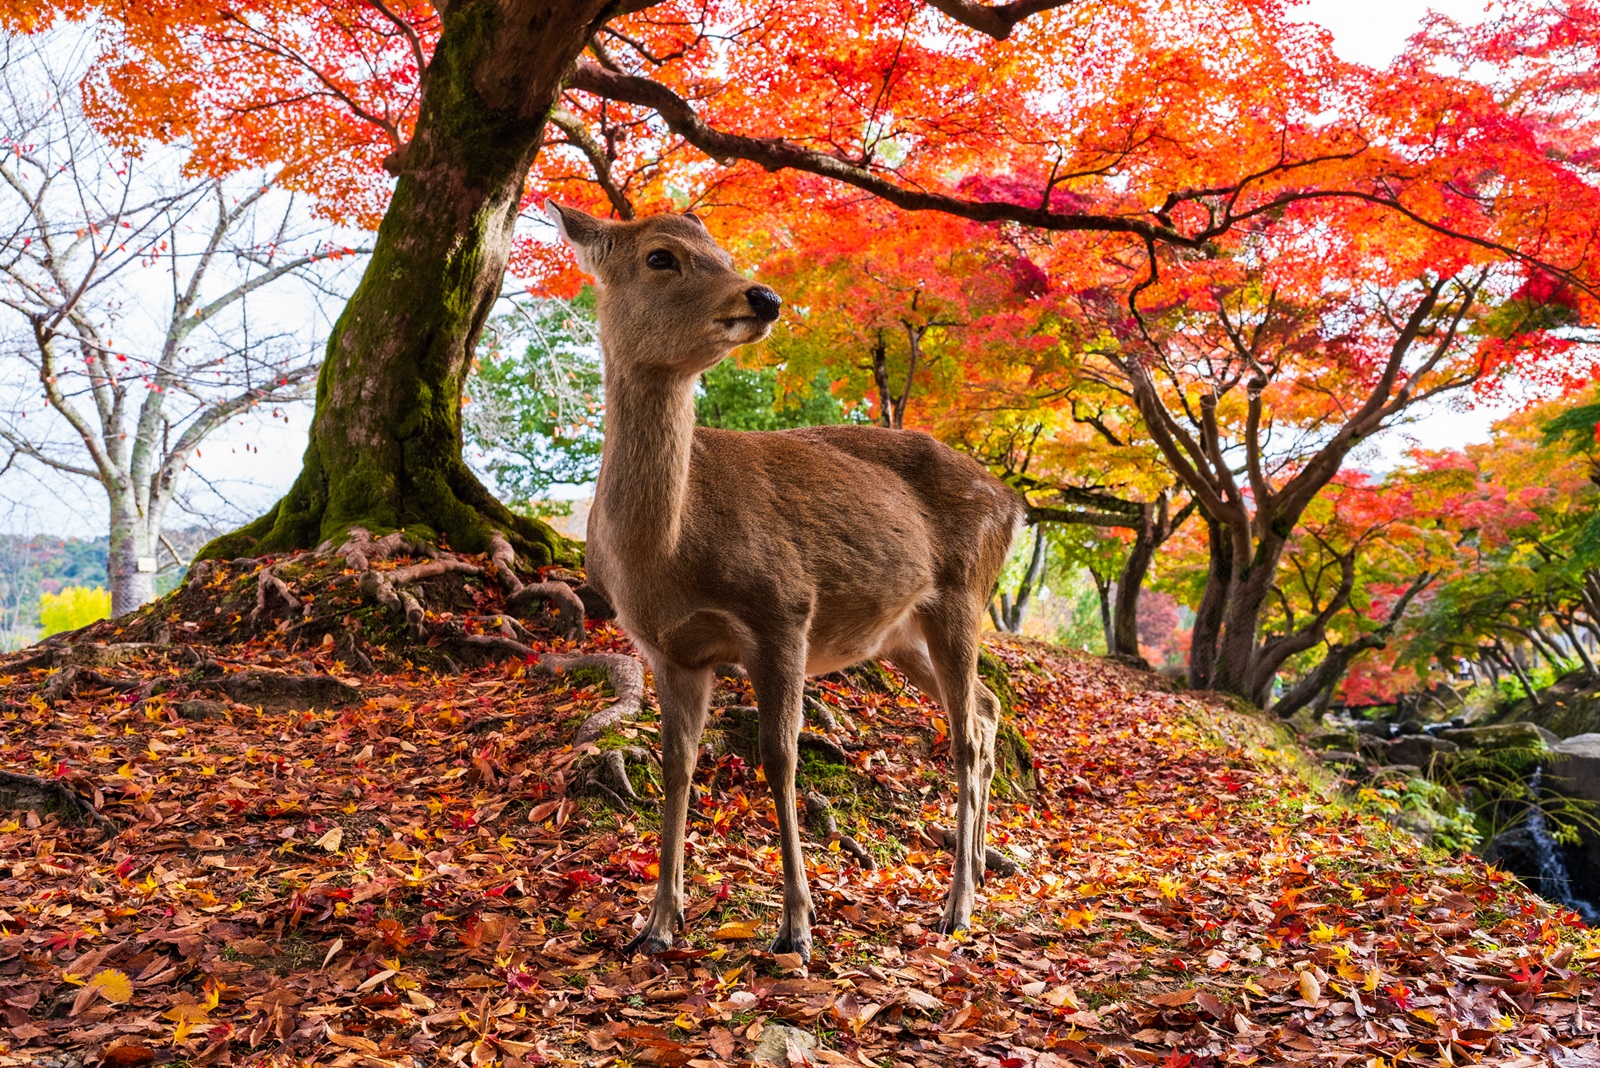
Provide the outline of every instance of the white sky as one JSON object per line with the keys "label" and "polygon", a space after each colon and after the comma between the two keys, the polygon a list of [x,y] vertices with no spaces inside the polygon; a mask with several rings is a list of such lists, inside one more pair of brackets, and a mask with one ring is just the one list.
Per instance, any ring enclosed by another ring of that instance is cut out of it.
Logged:
{"label": "white sky", "polygon": [[[203,446],[190,474],[189,495],[228,512],[215,518],[237,523],[265,511],[291,484],[298,473],[310,418],[309,405],[293,412],[288,422],[249,418],[219,433]],[[1483,0],[1309,0],[1297,8],[1305,19],[1321,23],[1333,33],[1336,51],[1345,59],[1376,66],[1386,65],[1402,48],[1430,8],[1466,22],[1479,20],[1486,9]],[[15,468],[0,479],[0,531],[88,536],[103,534],[107,528],[104,496],[97,486],[54,478],[43,482]],[[1435,411],[1379,444],[1371,455],[1360,458],[1369,465],[1385,466],[1413,440],[1435,448],[1485,439],[1490,423],[1503,412],[1459,407]],[[186,519],[176,508],[169,515],[170,526],[185,526]],[[208,494],[199,482],[208,480],[217,492]]]}

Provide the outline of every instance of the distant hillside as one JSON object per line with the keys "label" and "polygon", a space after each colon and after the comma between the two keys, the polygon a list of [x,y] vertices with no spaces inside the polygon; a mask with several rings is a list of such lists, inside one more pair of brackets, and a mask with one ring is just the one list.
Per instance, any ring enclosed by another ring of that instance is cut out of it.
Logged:
{"label": "distant hillside", "polygon": [[[38,639],[40,595],[70,586],[103,587],[107,584],[108,538],[62,538],[45,535],[24,536],[0,534],[0,649],[14,649]],[[168,533],[167,537],[185,562],[214,533],[197,527]],[[157,577],[157,592],[163,594],[176,587],[182,572],[164,546],[158,557],[161,567]]]}

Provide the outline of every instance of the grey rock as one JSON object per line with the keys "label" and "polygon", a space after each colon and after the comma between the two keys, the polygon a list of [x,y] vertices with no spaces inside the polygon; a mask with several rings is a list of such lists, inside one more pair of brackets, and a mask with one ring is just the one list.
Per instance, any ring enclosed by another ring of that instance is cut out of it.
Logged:
{"label": "grey rock", "polygon": [[1419,766],[1411,764],[1394,764],[1373,768],[1369,777],[1375,782],[1380,782],[1386,780],[1403,780],[1421,777],[1424,770]]}
{"label": "grey rock", "polygon": [[780,1024],[769,1024],[763,1028],[755,1049],[751,1052],[751,1060],[758,1063],[767,1063],[796,1068],[811,1064],[808,1054],[817,1047],[818,1042],[814,1035],[796,1028]]}
{"label": "grey rock", "polygon": [[1413,765],[1425,768],[1431,765],[1439,756],[1457,752],[1460,746],[1453,741],[1424,734],[1401,736],[1388,743],[1384,752],[1384,763],[1391,765]]}
{"label": "grey rock", "polygon": [[1546,768],[1547,781],[1552,787],[1569,796],[1590,801],[1600,801],[1600,733],[1586,733],[1559,741],[1552,746],[1555,755]]}
{"label": "grey rock", "polygon": [[1547,729],[1537,724],[1527,721],[1472,727],[1456,728],[1440,732],[1439,737],[1455,743],[1464,748],[1489,749],[1552,747],[1560,741],[1559,737]]}

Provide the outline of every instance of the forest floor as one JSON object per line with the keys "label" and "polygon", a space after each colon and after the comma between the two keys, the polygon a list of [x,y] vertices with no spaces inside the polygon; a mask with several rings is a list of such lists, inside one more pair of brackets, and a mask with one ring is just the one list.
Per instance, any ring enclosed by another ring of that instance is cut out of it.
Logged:
{"label": "forest floor", "polygon": [[[516,659],[441,674],[419,668],[349,676],[331,640],[291,654],[265,640],[210,650],[221,670],[332,674],[360,688],[357,696],[249,706],[189,688],[196,674],[172,652],[153,645],[64,691],[45,667],[0,677],[0,766],[74,790],[114,824],[78,826],[69,809],[0,811],[0,1064],[45,1066],[258,1063],[407,1066],[441,1063],[715,1066],[763,1055],[797,1064],[1051,1066],[1071,1064],[1600,1065],[1600,938],[1480,862],[1432,854],[1310,773],[1285,735],[1220,703],[1164,690],[1158,678],[1035,643],[990,641],[1015,690],[1016,725],[1032,746],[1037,790],[994,803],[992,840],[1021,870],[990,879],[968,935],[934,935],[951,859],[937,844],[951,804],[945,729],[935,706],[864,673],[810,691],[836,715],[827,744],[808,751],[801,784],[830,798],[839,826],[807,855],[818,915],[812,963],[768,954],[781,890],[775,829],[764,779],[726,738],[742,729],[734,711],[712,717],[724,740],[700,765],[691,820],[687,930],[664,959],[618,956],[650,901],[657,862],[652,773],[642,764],[630,771],[647,803],[634,810],[578,789],[582,767],[608,746],[654,745],[652,710],[588,747],[569,744],[574,724],[611,701],[605,683],[583,674],[549,676]],[[165,678],[156,697],[95,682]],[[836,836],[852,835],[877,861],[864,871]],[[740,682],[725,680],[718,704],[748,704]],[[588,644],[625,648],[605,626]]]}

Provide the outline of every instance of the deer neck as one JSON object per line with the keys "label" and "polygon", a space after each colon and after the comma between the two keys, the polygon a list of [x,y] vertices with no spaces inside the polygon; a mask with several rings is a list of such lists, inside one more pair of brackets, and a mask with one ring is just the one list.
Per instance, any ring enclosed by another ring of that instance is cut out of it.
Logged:
{"label": "deer neck", "polygon": [[608,540],[632,554],[665,555],[673,552],[681,535],[695,420],[693,393],[695,377],[656,368],[631,367],[621,371],[606,370],[606,427],[596,494],[605,519]]}

